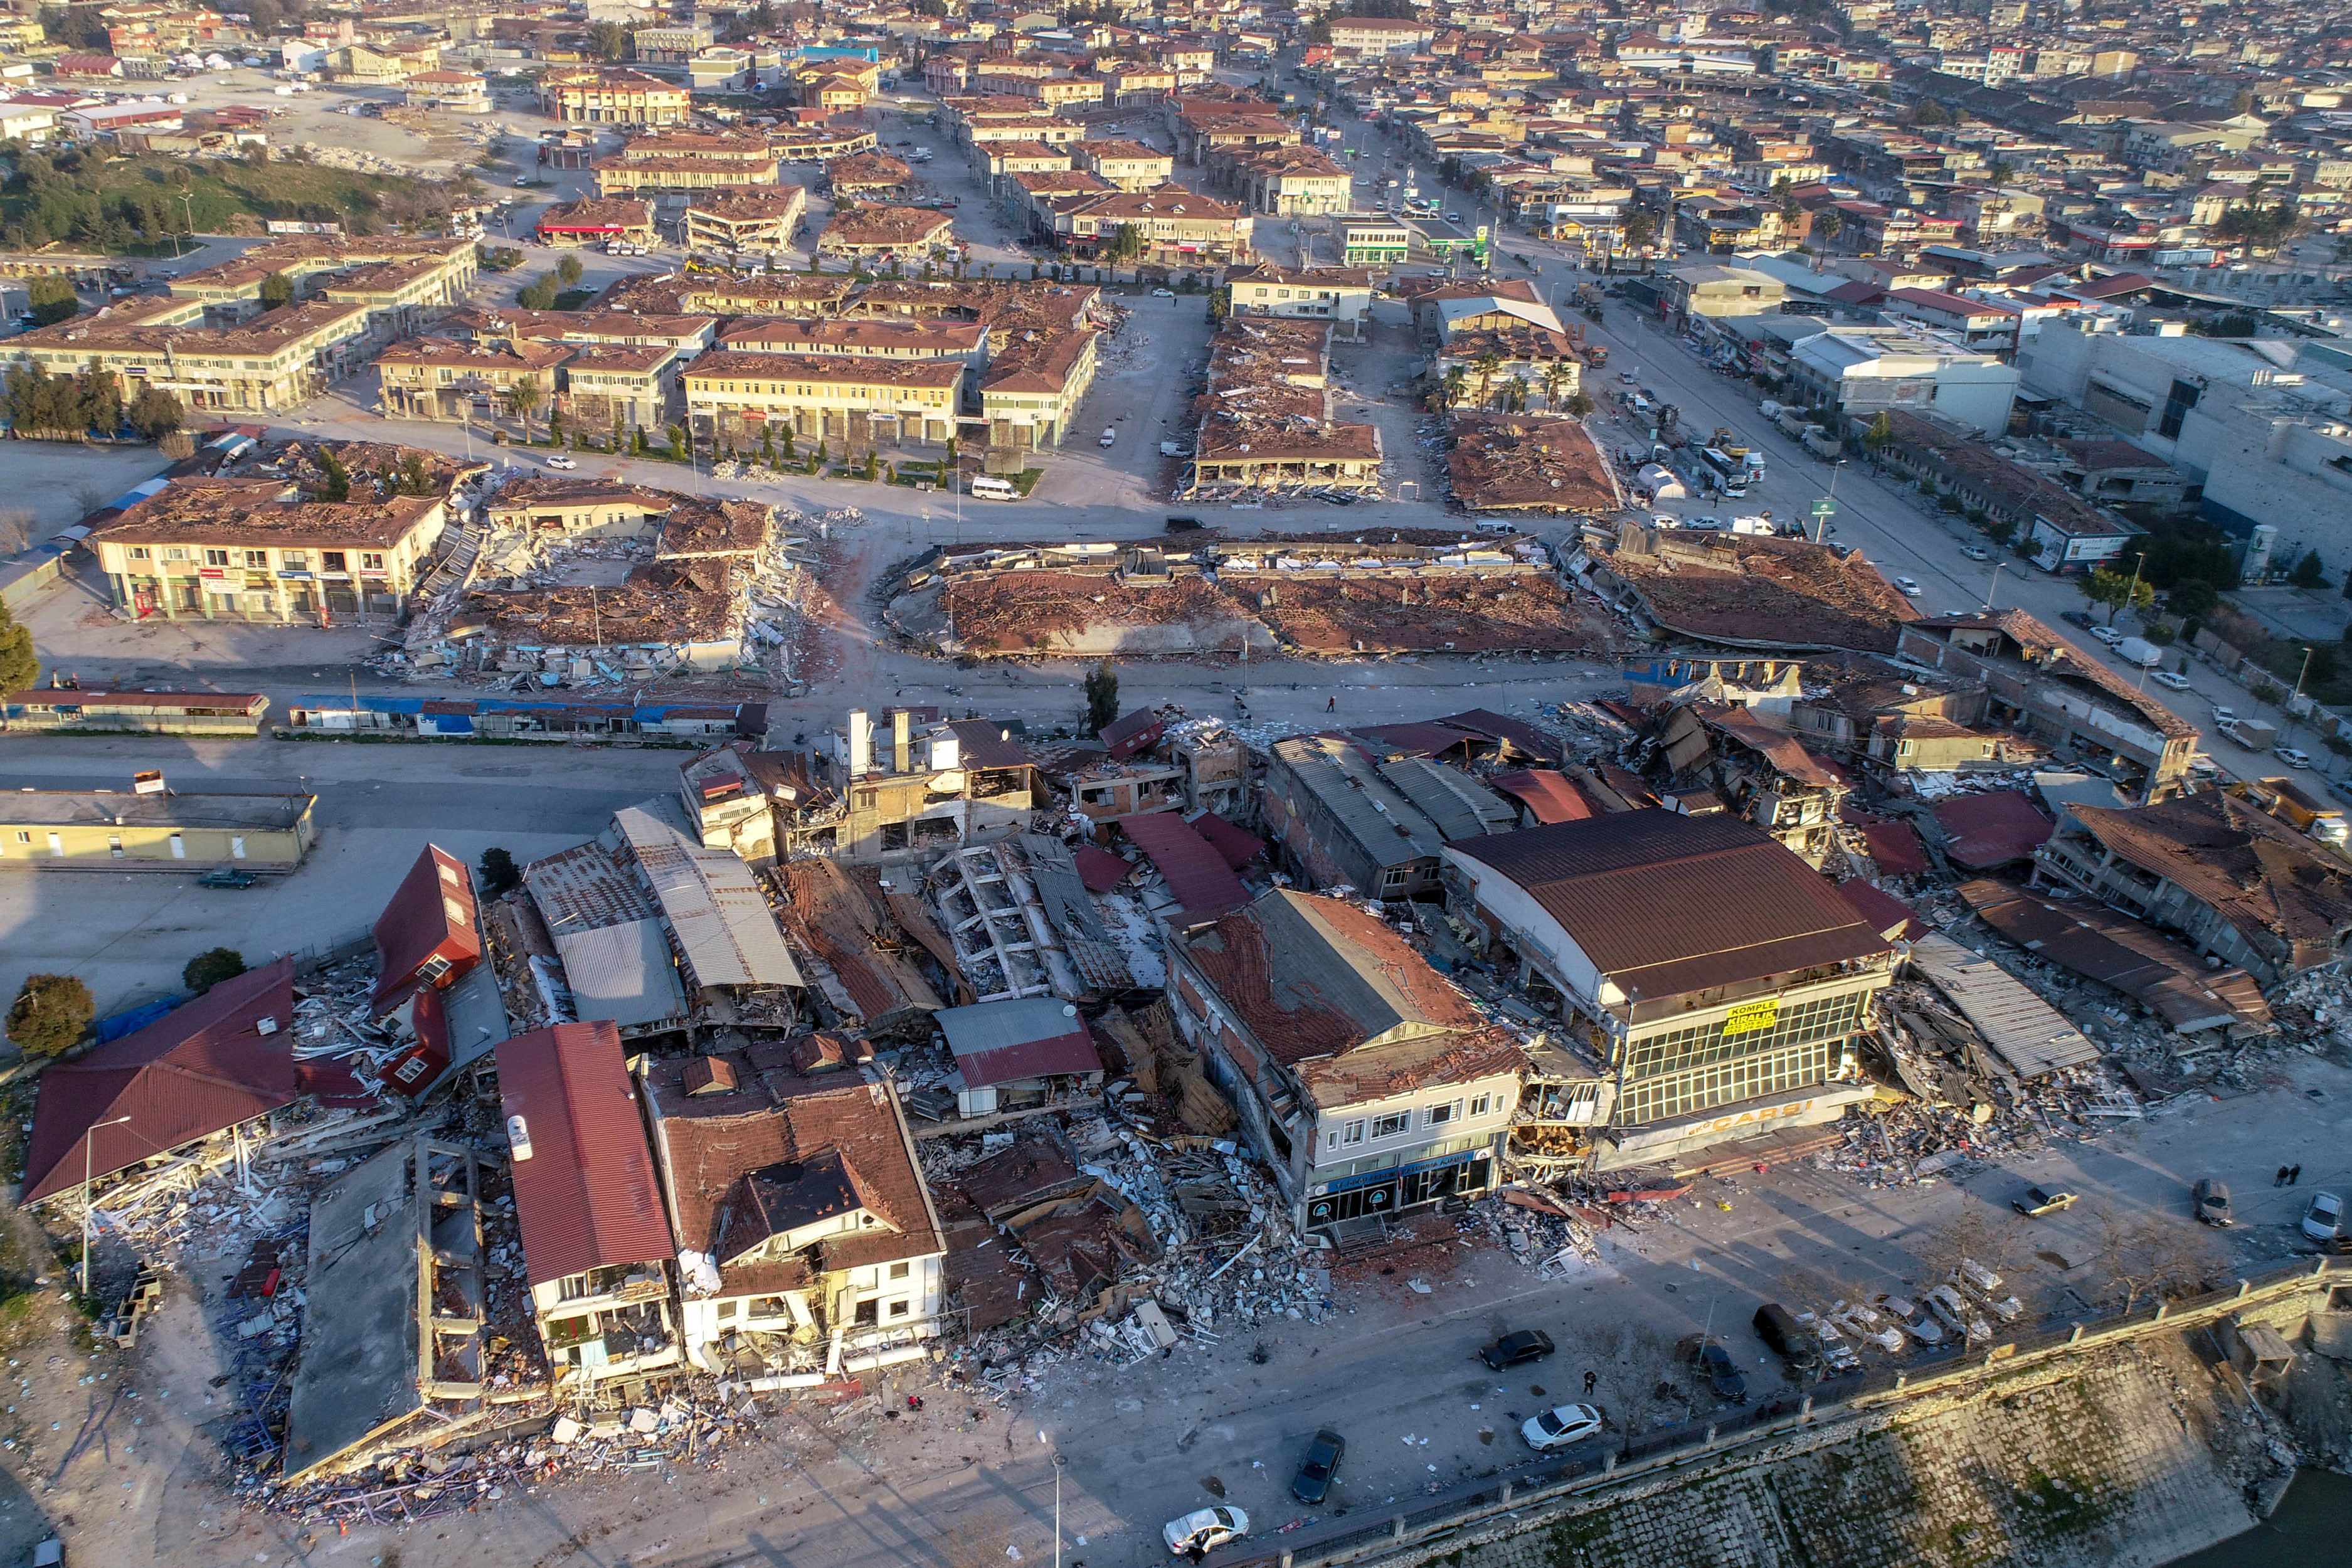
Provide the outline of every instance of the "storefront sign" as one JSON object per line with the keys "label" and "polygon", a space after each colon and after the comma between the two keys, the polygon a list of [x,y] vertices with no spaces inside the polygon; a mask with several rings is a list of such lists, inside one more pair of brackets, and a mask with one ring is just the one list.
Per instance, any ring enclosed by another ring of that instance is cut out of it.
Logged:
{"label": "storefront sign", "polygon": [[1777,1024],[1779,998],[1776,996],[1740,1005],[1730,1011],[1724,1023],[1723,1035],[1727,1036],[1769,1030]]}
{"label": "storefront sign", "polygon": [[292,571],[281,570],[276,574],[281,579],[299,581],[310,581],[313,576],[309,571]]}
{"label": "storefront sign", "polygon": [[348,582],[350,578],[349,574],[341,572],[322,572],[318,574],[320,580],[334,582]]}
{"label": "storefront sign", "polygon": [[210,567],[199,568],[199,574],[200,578],[210,580],[216,580],[226,578],[226,569]]}

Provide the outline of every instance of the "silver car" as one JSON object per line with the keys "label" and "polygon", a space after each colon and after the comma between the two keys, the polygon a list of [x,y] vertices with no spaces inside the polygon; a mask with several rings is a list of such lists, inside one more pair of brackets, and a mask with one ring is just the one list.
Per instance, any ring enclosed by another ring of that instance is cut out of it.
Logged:
{"label": "silver car", "polygon": [[1247,1514],[1240,1508],[1220,1505],[1205,1508],[1169,1522],[1163,1528],[1163,1541],[1173,1557],[1198,1555],[1248,1534],[1249,1523]]}
{"label": "silver car", "polygon": [[1541,1412],[1523,1422],[1522,1436],[1531,1447],[1539,1451],[1567,1447],[1600,1433],[1605,1425],[1601,1412],[1592,1405],[1574,1403]]}

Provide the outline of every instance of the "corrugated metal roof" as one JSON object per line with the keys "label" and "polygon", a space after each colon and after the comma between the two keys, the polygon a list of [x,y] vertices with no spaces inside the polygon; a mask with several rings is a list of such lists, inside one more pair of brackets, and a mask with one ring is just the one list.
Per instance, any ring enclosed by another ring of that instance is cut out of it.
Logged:
{"label": "corrugated metal roof", "polygon": [[1555,771],[1530,769],[1493,774],[1487,781],[1489,785],[1521,801],[1540,825],[1583,820],[1597,815],[1595,808],[1566,776]]}
{"label": "corrugated metal roof", "polygon": [[379,976],[372,1003],[378,1016],[390,1010],[415,988],[417,968],[436,953],[457,962],[478,963],[482,953],[478,915],[469,871],[465,863],[429,843],[416,858],[372,930],[379,959]]}
{"label": "corrugated metal roof", "polygon": [[[292,961],[283,959],[230,979],[138,1031],[69,1061],[54,1062],[43,1075],[25,1163],[23,1204],[37,1201],[79,1184],[85,1172],[106,1175],[290,1103],[298,1097],[288,1032],[292,1021]],[[263,1017],[274,1020],[273,1033],[263,1036],[257,1026]],[[122,1116],[131,1119],[121,1125],[97,1126]]]}
{"label": "corrugated metal roof", "polygon": [[2039,1078],[2060,1068],[2096,1062],[2099,1049],[2059,1013],[1991,960],[1979,955],[1948,938],[1933,932],[1914,944],[1910,959],[1961,1014],[1987,1044],[2022,1078]]}
{"label": "corrugated metal roof", "polygon": [[650,918],[630,923],[554,932],[579,1021],[607,1020],[624,1028],[686,1016],[688,1009],[669,946],[658,921]]}
{"label": "corrugated metal roof", "polygon": [[1265,841],[1239,827],[1214,812],[1203,811],[1187,819],[1196,831],[1222,855],[1230,868],[1238,872],[1250,862],[1265,856],[1267,848]]}
{"label": "corrugated metal roof", "polygon": [[1351,742],[1327,736],[1307,736],[1276,742],[1276,753],[1379,868],[1386,868],[1435,857],[1445,837],[1435,824],[1384,777]]}
{"label": "corrugated metal roof", "polygon": [[1491,790],[1457,768],[1425,758],[1406,758],[1376,765],[1380,774],[1415,805],[1436,826],[1445,839],[1474,837],[1507,831],[1516,825],[1517,813]]}
{"label": "corrugated metal roof", "polygon": [[942,1010],[935,1015],[967,1086],[976,1088],[1055,1074],[1101,1072],[1103,1064],[1087,1030],[1074,1006],[1052,998],[1038,997],[992,1002]]}
{"label": "corrugated metal roof", "polygon": [[1990,868],[2031,858],[2033,850],[2050,837],[2054,826],[2021,791],[2003,791],[1951,796],[1934,807],[1935,818],[1949,837],[1945,852],[1954,863],[1973,869]]}
{"label": "corrugated metal roof", "polygon": [[698,986],[803,985],[804,982],[758,885],[745,863],[731,853],[705,849],[647,805],[615,811],[614,821],[635,855]]}
{"label": "corrugated metal roof", "polygon": [[646,1134],[614,1025],[600,1021],[561,1025],[505,1041],[496,1052],[504,1116],[521,1119],[532,1155],[510,1163],[528,1279],[538,1286],[593,1268],[670,1260],[676,1254]]}
{"label": "corrugated metal roof", "polygon": [[1247,903],[1248,891],[1214,847],[1175,812],[1162,812],[1118,818],[1117,826],[1150,858],[1182,910],[1206,918]]}
{"label": "corrugated metal roof", "polygon": [[557,934],[628,924],[656,918],[657,911],[640,886],[605,843],[593,840],[530,863],[523,872],[525,886],[551,931]]}
{"label": "corrugated metal roof", "polygon": [[2244,970],[2233,967],[2208,971],[2197,953],[2113,910],[2088,903],[2061,904],[2006,883],[1987,879],[1962,884],[1957,890],[1987,923],[2029,951],[2142,1001],[2158,1012],[2179,1031],[2194,1031],[2236,1024],[2268,1025],[2273,1016],[2257,984]]}
{"label": "corrugated metal roof", "polygon": [[966,768],[997,768],[1026,765],[1029,759],[1021,746],[1011,739],[1005,728],[992,720],[952,721],[948,726],[958,737],[961,761]]}
{"label": "corrugated metal roof", "polygon": [[1761,831],[1727,814],[1693,817],[1665,811],[1634,811],[1454,843],[1448,851],[1490,867],[1529,893],[1600,969],[1637,1002],[1888,952],[1889,945],[1865,924],[1832,886]]}
{"label": "corrugated metal roof", "polygon": [[1075,967],[1087,985],[1104,992],[1124,990],[1136,984],[1124,952],[1114,942],[1084,884],[1069,849],[1057,839],[1025,833],[1017,837],[1039,902]]}

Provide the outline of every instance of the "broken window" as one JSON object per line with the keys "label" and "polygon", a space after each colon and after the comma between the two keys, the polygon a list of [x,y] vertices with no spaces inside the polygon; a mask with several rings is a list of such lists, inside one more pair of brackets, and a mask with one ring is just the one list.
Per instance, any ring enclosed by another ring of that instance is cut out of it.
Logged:
{"label": "broken window", "polygon": [[876,1326],[878,1322],[878,1302],[869,1300],[856,1303],[852,1321],[854,1326]]}
{"label": "broken window", "polygon": [[902,823],[884,824],[880,829],[880,848],[884,851],[903,850],[908,847],[908,825]]}
{"label": "broken window", "polygon": [[716,1314],[717,1320],[723,1322],[734,1320],[738,1315],[741,1303],[736,1300],[719,1302]]}

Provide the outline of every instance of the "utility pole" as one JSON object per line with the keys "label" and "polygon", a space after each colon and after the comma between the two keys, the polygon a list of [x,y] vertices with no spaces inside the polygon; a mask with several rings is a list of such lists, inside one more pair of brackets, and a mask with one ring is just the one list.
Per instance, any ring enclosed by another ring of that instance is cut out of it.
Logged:
{"label": "utility pole", "polygon": [[1990,583],[1988,589],[1983,607],[1987,612],[1993,608],[1994,593],[1997,589],[1998,580],[2005,562],[1996,561]]}

